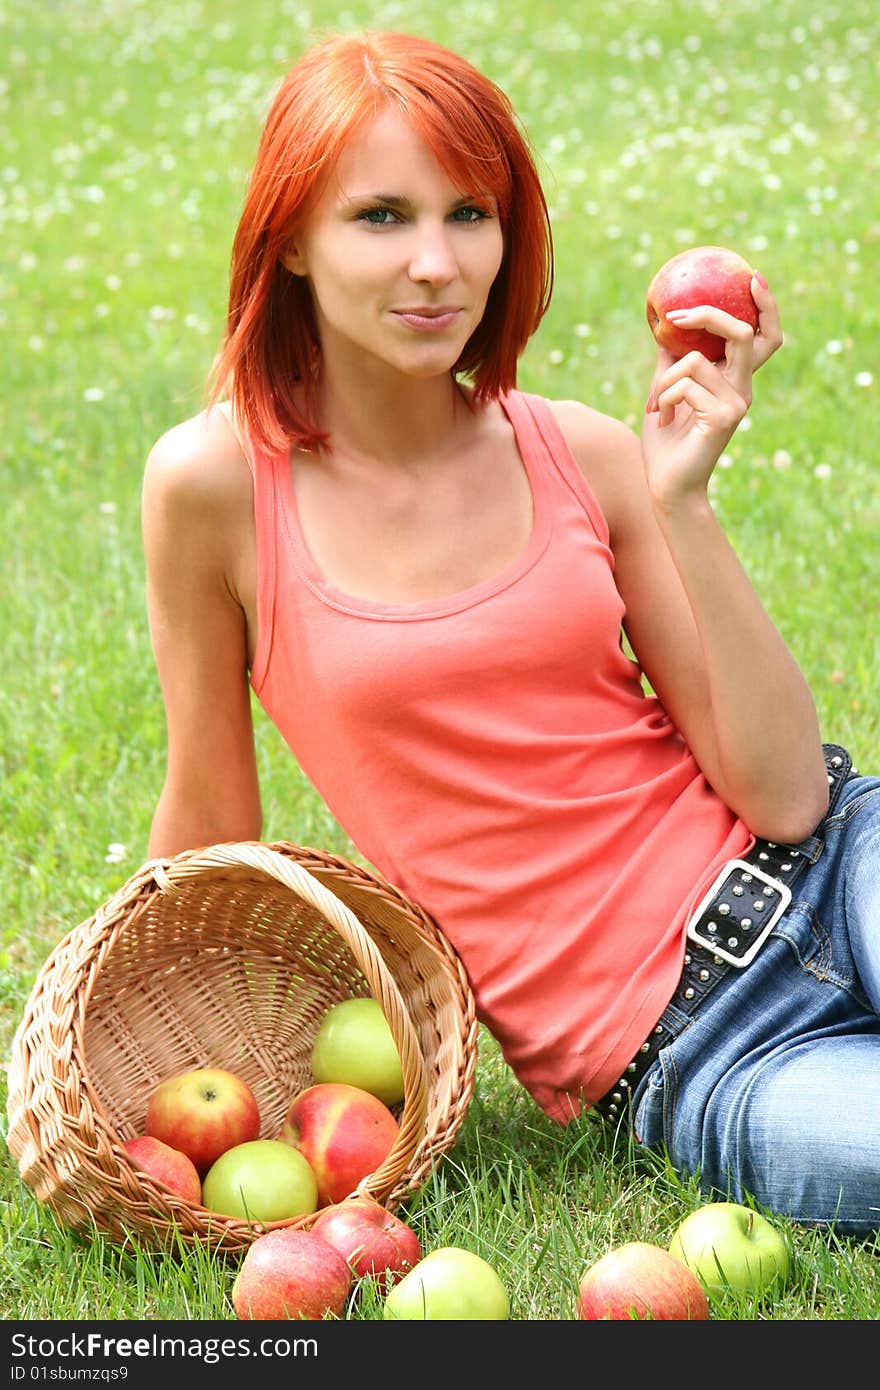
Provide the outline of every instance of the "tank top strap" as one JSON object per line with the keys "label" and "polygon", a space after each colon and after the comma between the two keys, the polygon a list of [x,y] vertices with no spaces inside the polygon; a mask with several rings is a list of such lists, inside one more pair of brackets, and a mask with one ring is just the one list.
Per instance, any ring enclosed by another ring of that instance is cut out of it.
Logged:
{"label": "tank top strap", "polygon": [[603,544],[608,545],[610,536],[607,522],[599,502],[585,477],[572,452],[549,401],[541,396],[516,390],[502,396],[502,404],[516,432],[519,447],[534,450],[539,460],[548,461],[585,512],[597,537]]}
{"label": "tank top strap", "polygon": [[270,453],[255,441],[248,431],[240,441],[253,476],[254,512],[257,565],[257,644],[250,679],[255,692],[259,692],[267,671],[275,625],[275,607],[277,590],[279,491],[278,468],[288,465],[286,455]]}

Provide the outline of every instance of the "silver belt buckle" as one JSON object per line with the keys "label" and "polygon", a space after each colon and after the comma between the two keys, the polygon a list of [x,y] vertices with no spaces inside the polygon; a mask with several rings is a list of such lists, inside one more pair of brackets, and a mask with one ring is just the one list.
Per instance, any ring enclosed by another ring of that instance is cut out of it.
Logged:
{"label": "silver belt buckle", "polygon": [[[711,885],[691,916],[687,930],[688,938],[736,968],[744,968],[753,960],[774,926],[791,902],[792,892],[786,884],[743,860],[734,859],[727,862]],[[699,921],[722,886],[738,872],[742,894],[743,910],[740,918],[716,911],[701,928]]]}

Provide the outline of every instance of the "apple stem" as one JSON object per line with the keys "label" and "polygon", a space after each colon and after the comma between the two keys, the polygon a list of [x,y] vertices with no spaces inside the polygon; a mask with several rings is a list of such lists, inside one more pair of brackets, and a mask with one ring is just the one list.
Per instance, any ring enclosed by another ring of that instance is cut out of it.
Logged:
{"label": "apple stem", "polygon": [[754,1213],[750,1210],[748,1215],[747,1228],[747,1234],[751,1235],[754,1223]]}

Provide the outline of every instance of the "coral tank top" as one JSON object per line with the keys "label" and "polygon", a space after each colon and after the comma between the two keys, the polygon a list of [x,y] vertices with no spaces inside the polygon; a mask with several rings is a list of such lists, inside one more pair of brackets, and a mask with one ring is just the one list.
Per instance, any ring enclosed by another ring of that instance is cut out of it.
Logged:
{"label": "coral tank top", "polygon": [[460,954],[474,993],[477,1009],[516,1076],[547,1114],[564,1123],[616,1083],[670,999],[681,973],[687,917],[723,861],[748,849],[753,836],[707,784],[689,749],[620,643],[623,614],[604,517],[544,399],[514,390],[501,399],[531,485],[534,527],[524,551],[497,575],[462,592],[418,603],[388,604],[348,596],[325,581],[311,557],[299,524],[289,459],[252,450],[258,561],[258,644],[251,675],[252,688],[311,783],[367,862],[430,913]]}

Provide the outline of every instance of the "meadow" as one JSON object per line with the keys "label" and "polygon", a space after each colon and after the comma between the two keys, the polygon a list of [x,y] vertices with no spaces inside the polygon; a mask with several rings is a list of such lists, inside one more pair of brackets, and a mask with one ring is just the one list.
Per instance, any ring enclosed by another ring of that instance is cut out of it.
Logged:
{"label": "meadow", "polygon": [[[230,245],[263,115],[286,66],[324,29],[378,27],[423,33],[461,51],[508,90],[534,146],[553,214],[557,282],[551,308],[521,362],[519,386],[548,396],[583,399],[638,429],[654,363],[643,298],[653,270],[683,247],[711,242],[736,248],[763,272],[779,303],[787,343],[756,378],[755,401],[713,477],[712,500],[758,591],[813,687],[825,739],[846,744],[861,771],[880,769],[878,289],[880,143],[876,100],[880,21],[874,0],[606,0],[602,5],[573,0],[333,0],[311,7],[281,0],[0,0],[0,329],[6,346],[0,408],[0,589],[4,658],[0,702],[0,1044],[5,1058],[40,965],[56,943],[116,890],[146,858],[148,829],[164,772],[165,726],[146,622],[139,505],[143,462],[155,438],[198,408],[224,319]],[[701,1195],[662,1164],[635,1158],[588,1115],[561,1132],[541,1115],[482,1033],[475,1094],[455,1147],[408,1209],[425,1247],[464,1242],[495,1263],[509,1287],[516,1320],[570,1320],[578,1273],[610,1246],[631,1238],[664,1242]],[[70,1234],[35,1202],[4,1148],[0,1165],[0,1313],[6,1319],[231,1319],[231,1271],[202,1255],[180,1259]],[[787,1225],[795,1276],[772,1301],[725,1295],[712,1309],[718,1320],[876,1319],[880,1311],[878,1245]],[[266,838],[358,855],[255,705]],[[382,1316],[368,1296],[350,1308],[352,1320]]]}

